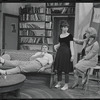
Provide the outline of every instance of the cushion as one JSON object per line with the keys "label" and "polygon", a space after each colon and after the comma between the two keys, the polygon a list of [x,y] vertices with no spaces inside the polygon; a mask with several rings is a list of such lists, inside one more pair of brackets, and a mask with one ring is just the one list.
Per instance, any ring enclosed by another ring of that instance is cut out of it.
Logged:
{"label": "cushion", "polygon": [[6,60],[10,60],[11,58],[9,54],[5,54],[1,57]]}

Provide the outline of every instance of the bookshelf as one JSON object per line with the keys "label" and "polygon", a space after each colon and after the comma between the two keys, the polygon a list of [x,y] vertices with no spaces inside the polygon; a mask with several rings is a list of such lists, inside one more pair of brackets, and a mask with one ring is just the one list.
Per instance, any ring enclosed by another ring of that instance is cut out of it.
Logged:
{"label": "bookshelf", "polygon": [[47,3],[47,7],[46,5],[47,9],[47,14],[55,15],[58,16],[58,15],[60,16],[64,15],[62,16],[66,15],[64,16],[69,15],[70,16],[75,15],[75,3]]}
{"label": "bookshelf", "polygon": [[41,49],[41,45],[44,43],[48,43],[49,47],[49,51],[52,52],[53,52],[54,41],[55,37],[54,39],[54,34],[55,34],[53,30],[54,30],[53,23],[54,23],[52,18],[54,17],[52,16],[75,16],[75,5],[73,5],[69,3],[45,3],[45,6],[38,6],[38,7],[30,5],[25,5],[25,7],[20,7],[19,10],[19,27],[18,44],[18,49],[29,50],[39,50]]}
{"label": "bookshelf", "polygon": [[38,7],[34,7],[30,5],[25,5],[25,7],[20,7],[19,10],[19,29],[18,44],[18,49],[29,50],[39,50],[41,49],[41,45],[44,43],[45,37],[45,7],[42,6]]}

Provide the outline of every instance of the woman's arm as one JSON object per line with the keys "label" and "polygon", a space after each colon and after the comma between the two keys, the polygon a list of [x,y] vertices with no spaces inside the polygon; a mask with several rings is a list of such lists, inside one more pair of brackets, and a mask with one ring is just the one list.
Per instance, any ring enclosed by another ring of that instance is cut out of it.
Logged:
{"label": "woman's arm", "polygon": [[71,61],[75,60],[74,59],[74,48],[73,41],[70,41],[70,45],[71,55]]}
{"label": "woman's arm", "polygon": [[94,57],[99,51],[99,45],[97,41],[96,44],[95,42],[92,48],[89,53],[85,56],[84,57],[83,59],[86,60],[92,59],[92,57]]}
{"label": "woman's arm", "polygon": [[60,47],[60,43],[59,43],[55,45],[54,46],[55,51],[58,51],[56,50]]}
{"label": "woman's arm", "polygon": [[84,42],[84,40],[73,38],[73,41],[78,44],[82,45]]}

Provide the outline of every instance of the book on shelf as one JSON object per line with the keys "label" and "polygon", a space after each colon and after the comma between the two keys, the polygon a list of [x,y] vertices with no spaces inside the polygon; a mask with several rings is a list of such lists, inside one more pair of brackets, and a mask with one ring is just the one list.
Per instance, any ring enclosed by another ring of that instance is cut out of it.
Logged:
{"label": "book on shelf", "polygon": [[46,36],[52,37],[50,36],[52,36],[52,32],[53,31],[50,30],[46,31]]}
{"label": "book on shelf", "polygon": [[62,14],[66,13],[67,9],[65,6],[62,10],[61,14]]}
{"label": "book on shelf", "polygon": [[45,7],[40,6],[42,7],[40,7],[40,12],[38,13],[45,13]]}
{"label": "book on shelf", "polygon": [[43,14],[38,14],[38,20],[41,21],[45,21],[45,15]]}
{"label": "book on shelf", "polygon": [[33,43],[33,38],[31,36],[28,41],[28,43]]}
{"label": "book on shelf", "polygon": [[29,36],[35,36],[35,35],[34,31],[30,30],[29,31]]}
{"label": "book on shelf", "polygon": [[51,8],[46,8],[46,14],[51,14]]}
{"label": "book on shelf", "polygon": [[20,48],[22,50],[30,50],[29,46],[25,45],[21,45]]}
{"label": "book on shelf", "polygon": [[20,30],[19,32],[19,36],[33,36],[33,34],[31,34],[29,30]]}
{"label": "book on shelf", "polygon": [[33,43],[36,43],[37,38],[35,37],[33,37]]}
{"label": "book on shelf", "polygon": [[47,15],[49,16],[46,16],[46,21],[51,21],[51,15]]}
{"label": "book on shelf", "polygon": [[40,43],[39,42],[41,39],[39,36],[36,41],[36,43]]}
{"label": "book on shelf", "polygon": [[40,29],[40,27],[39,26],[32,23],[28,23],[26,24],[27,28],[33,28]]}
{"label": "book on shelf", "polygon": [[46,23],[46,29],[51,29],[52,23],[53,22],[48,22],[50,23]]}
{"label": "book on shelf", "polygon": [[33,27],[37,29],[41,29],[40,28],[38,25],[32,24]]}
{"label": "book on shelf", "polygon": [[49,44],[53,44],[53,39],[51,38],[47,38],[47,43]]}

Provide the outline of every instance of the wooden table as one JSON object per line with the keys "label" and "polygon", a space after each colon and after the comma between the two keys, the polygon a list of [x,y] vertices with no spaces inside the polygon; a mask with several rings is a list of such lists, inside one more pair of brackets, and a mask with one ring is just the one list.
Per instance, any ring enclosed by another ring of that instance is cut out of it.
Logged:
{"label": "wooden table", "polygon": [[14,74],[12,75],[7,75],[5,79],[5,77],[1,75],[0,78],[0,95],[1,97],[0,98],[4,98],[7,93],[11,92],[15,93],[16,98],[19,94],[19,91],[24,82],[26,78],[23,74]]}

